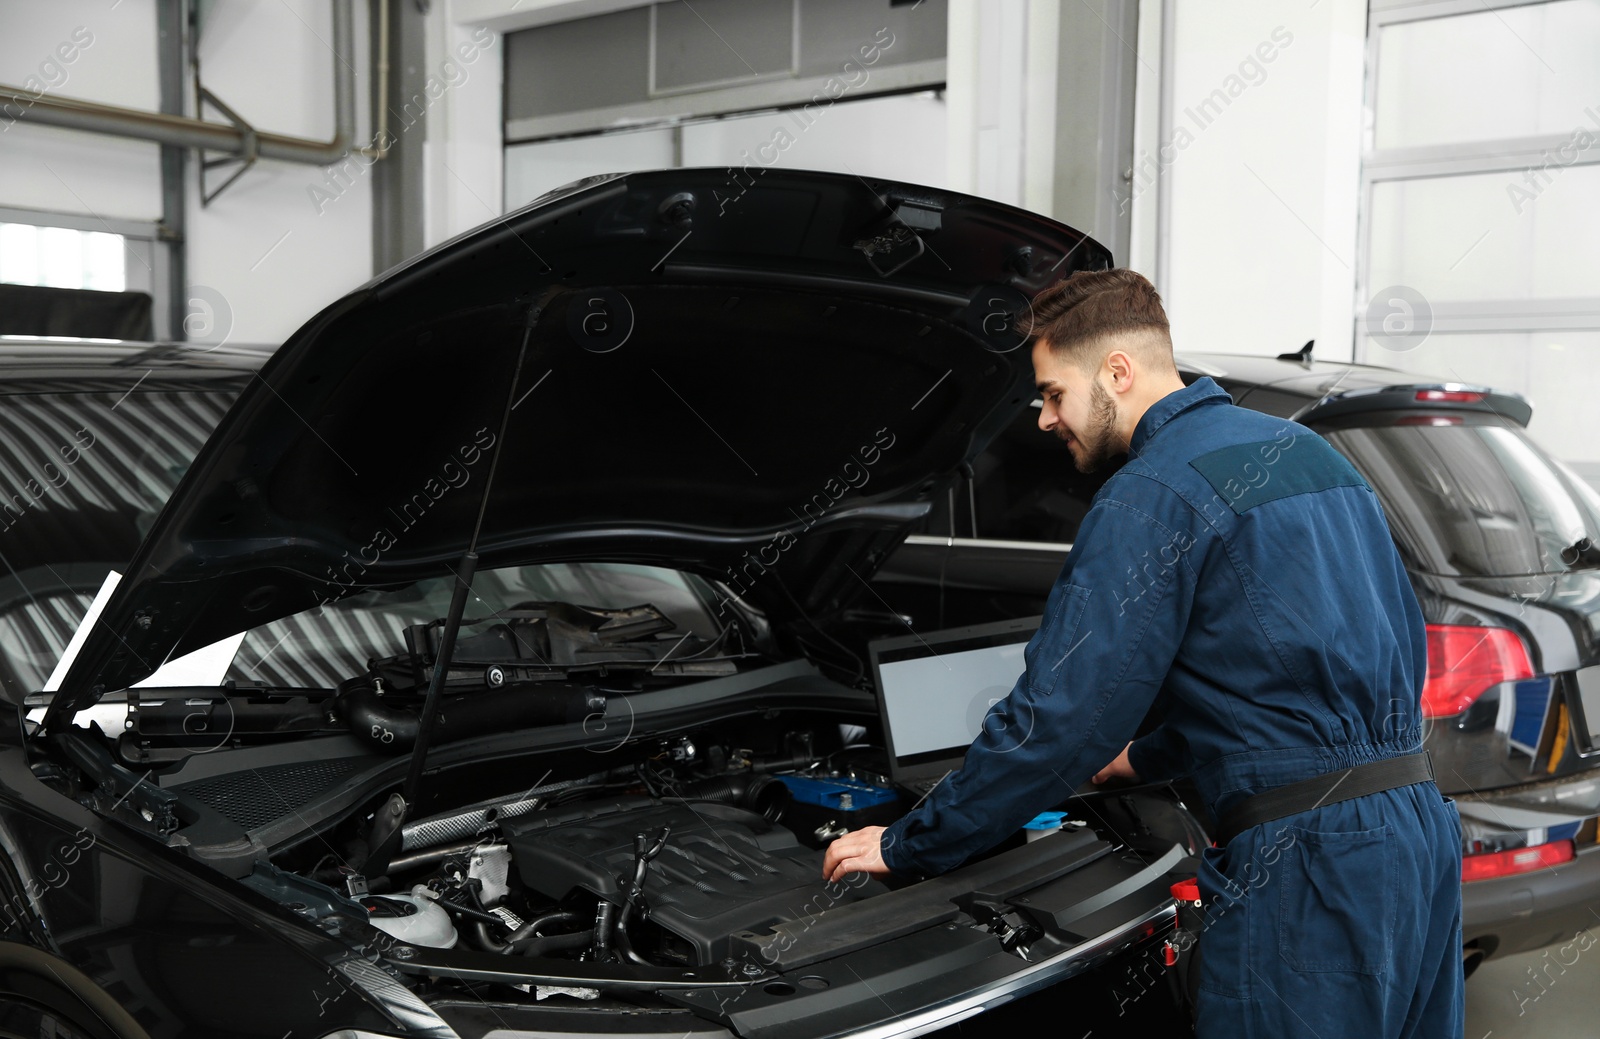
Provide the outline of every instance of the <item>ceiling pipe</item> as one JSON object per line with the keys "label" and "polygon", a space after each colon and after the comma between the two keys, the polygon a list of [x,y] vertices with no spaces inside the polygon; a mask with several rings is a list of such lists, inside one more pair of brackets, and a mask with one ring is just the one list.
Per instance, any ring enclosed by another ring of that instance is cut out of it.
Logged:
{"label": "ceiling pipe", "polygon": [[333,6],[334,92],[335,134],[327,141],[259,131],[250,128],[66,98],[60,98],[0,85],[0,117],[181,147],[202,149],[247,157],[253,151],[258,158],[327,166],[348,156],[355,133],[355,63],[352,0],[336,0]]}

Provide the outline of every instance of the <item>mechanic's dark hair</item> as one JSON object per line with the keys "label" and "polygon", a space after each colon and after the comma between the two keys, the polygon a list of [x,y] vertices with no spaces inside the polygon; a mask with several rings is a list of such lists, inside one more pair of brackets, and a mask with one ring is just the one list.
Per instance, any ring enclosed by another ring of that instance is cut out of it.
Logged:
{"label": "mechanic's dark hair", "polygon": [[1129,268],[1115,268],[1101,271],[1080,271],[1040,292],[1032,301],[1033,339],[1045,339],[1057,357],[1072,359],[1086,372],[1092,372],[1114,345],[1139,355],[1141,360],[1159,370],[1175,370],[1169,324],[1159,295],[1149,280]]}

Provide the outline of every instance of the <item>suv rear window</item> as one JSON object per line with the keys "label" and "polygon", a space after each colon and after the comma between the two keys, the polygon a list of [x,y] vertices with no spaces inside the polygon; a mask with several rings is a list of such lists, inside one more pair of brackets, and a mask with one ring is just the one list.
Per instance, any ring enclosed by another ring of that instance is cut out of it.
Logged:
{"label": "suv rear window", "polygon": [[1600,495],[1573,472],[1544,453],[1523,430],[1491,416],[1462,415],[1450,424],[1419,424],[1417,415],[1393,424],[1349,427],[1320,432],[1360,470],[1379,496],[1396,539],[1420,569],[1441,575],[1500,576],[1566,572],[1561,552],[1582,538],[1600,539]]}

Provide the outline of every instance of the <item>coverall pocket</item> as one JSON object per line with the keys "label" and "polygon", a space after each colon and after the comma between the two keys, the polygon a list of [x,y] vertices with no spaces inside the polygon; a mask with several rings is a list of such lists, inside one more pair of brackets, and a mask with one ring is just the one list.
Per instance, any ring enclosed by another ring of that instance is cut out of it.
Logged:
{"label": "coverall pocket", "polygon": [[1395,920],[1398,853],[1389,826],[1357,831],[1318,831],[1297,827],[1287,828],[1294,839],[1281,858],[1280,900],[1278,919],[1279,956],[1293,969],[1303,972],[1345,972],[1382,976],[1391,956],[1391,928]]}
{"label": "coverall pocket", "polygon": [[1071,669],[1067,659],[1076,644],[1077,632],[1091,592],[1089,588],[1068,583],[1057,587],[1049,612],[1036,635],[1023,650],[1028,692],[1033,695],[1048,695],[1053,691],[1061,675]]}

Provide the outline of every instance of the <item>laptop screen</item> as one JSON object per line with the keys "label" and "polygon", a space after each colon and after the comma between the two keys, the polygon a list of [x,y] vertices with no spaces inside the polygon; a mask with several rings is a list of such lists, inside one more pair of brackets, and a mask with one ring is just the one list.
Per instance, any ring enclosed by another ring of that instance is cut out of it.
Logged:
{"label": "laptop screen", "polygon": [[959,768],[968,747],[981,729],[983,720],[992,705],[1009,694],[1024,670],[1024,649],[1042,619],[1037,617],[877,641],[871,647],[882,720],[894,779],[914,778]]}

